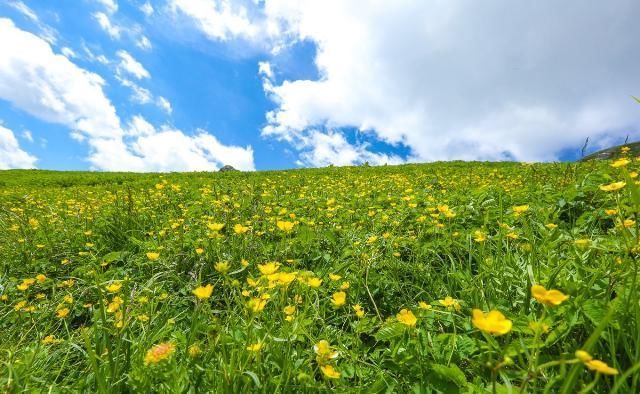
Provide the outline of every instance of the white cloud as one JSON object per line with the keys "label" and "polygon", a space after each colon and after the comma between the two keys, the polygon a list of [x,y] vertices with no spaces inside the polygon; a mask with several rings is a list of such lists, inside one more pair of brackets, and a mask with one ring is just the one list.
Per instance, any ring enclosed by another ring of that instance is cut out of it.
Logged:
{"label": "white cloud", "polygon": [[22,137],[28,141],[31,142],[35,141],[34,140],[31,131],[27,130],[24,130],[22,133]]}
{"label": "white cloud", "polygon": [[39,18],[35,12],[22,1],[8,1],[7,4],[22,14],[26,17],[34,22],[39,22]]}
{"label": "white cloud", "polygon": [[[34,35],[17,28],[10,19],[0,18],[0,37],[7,38],[0,41],[0,98],[11,102],[13,106],[45,121],[64,125],[70,128],[70,136],[80,142],[86,143],[89,148],[88,160],[93,168],[116,171],[128,171],[211,170],[227,163],[246,170],[254,170],[252,147],[223,146],[215,137],[200,129],[196,136],[190,136],[179,130],[164,128],[158,131],[145,120],[134,118],[125,131],[113,106],[103,91],[104,80],[96,74],[82,69],[62,55],[54,53],[49,43]],[[0,162],[4,165],[27,167],[34,165],[36,159],[17,148],[13,133],[2,130],[2,146],[8,153],[0,152]]]}
{"label": "white cloud", "polygon": [[147,2],[140,6],[141,13],[142,11],[147,17],[151,16],[154,12],[154,9],[150,2]]}
{"label": "white cloud", "polygon": [[139,39],[136,42],[136,46],[141,49],[144,50],[148,50],[152,49],[152,45],[150,41],[146,36],[142,35],[141,35]]}
{"label": "white cloud", "polygon": [[140,86],[134,82],[130,80],[116,76],[116,77],[120,82],[123,86],[130,88],[132,92],[131,100],[136,103],[141,104],[150,104],[153,100],[153,96],[151,92],[147,89]]}
{"label": "white cloud", "polygon": [[121,31],[122,31],[121,27],[112,23],[109,17],[106,13],[102,12],[97,12],[93,14],[93,16],[103,30],[113,39],[119,39],[121,35]]}
{"label": "white cloud", "polygon": [[121,59],[118,68],[118,72],[126,72],[138,79],[145,79],[150,78],[149,72],[145,69],[143,65],[135,59],[127,52],[123,50],[119,50],[116,55]]}
{"label": "white cloud", "polygon": [[111,14],[115,13],[118,9],[118,5],[116,1],[114,0],[95,0],[104,7],[109,14]]}
{"label": "white cloud", "polygon": [[224,40],[235,37],[241,37],[249,39],[254,39],[258,38],[261,31],[261,27],[256,25],[255,22],[250,19],[249,10],[241,1],[219,0],[169,0],[169,7],[175,15],[182,15],[192,19],[196,23],[197,27],[211,39]]}
{"label": "white cloud", "polygon": [[297,149],[301,151],[299,163],[300,165],[317,167],[326,166],[331,164],[339,166],[350,166],[367,162],[372,165],[395,164],[400,164],[404,162],[399,156],[370,152],[368,148],[367,144],[350,144],[340,132],[333,131],[326,133],[315,130],[311,130],[308,134],[301,136],[295,144]]}
{"label": "white cloud", "polygon": [[[640,26],[634,16],[640,14],[640,3],[635,0],[584,3],[578,0],[557,1],[545,0],[523,4],[505,1],[372,1],[363,6],[361,2],[340,0],[263,0],[257,6],[229,7],[222,13],[224,2],[209,0],[195,2],[172,0],[172,7],[193,19],[194,25],[214,40],[224,41],[235,38],[266,42],[272,54],[302,41],[311,42],[316,46],[314,62],[320,76],[317,80],[293,79],[274,83],[271,67],[278,67],[277,56],[260,66],[265,91],[278,107],[268,114],[264,135],[295,143],[310,130],[355,128],[387,143],[407,145],[411,150],[411,160],[480,159],[555,160],[566,149],[578,149],[588,135],[596,145],[604,145],[616,137],[640,137],[640,124],[637,105],[629,98],[633,86],[640,86],[640,40]],[[228,28],[231,20],[240,20],[236,28]]]}
{"label": "white cloud", "polygon": [[0,170],[17,168],[22,169],[35,168],[36,158],[20,148],[18,141],[15,137],[13,131],[0,125]]}
{"label": "white cloud", "polygon": [[63,47],[61,50],[61,53],[68,58],[76,58],[77,56],[75,53],[71,48],[67,47]]}
{"label": "white cloud", "polygon": [[159,96],[156,100],[156,105],[162,109],[168,114],[171,114],[173,110],[172,107],[171,103],[165,98],[161,96]]}

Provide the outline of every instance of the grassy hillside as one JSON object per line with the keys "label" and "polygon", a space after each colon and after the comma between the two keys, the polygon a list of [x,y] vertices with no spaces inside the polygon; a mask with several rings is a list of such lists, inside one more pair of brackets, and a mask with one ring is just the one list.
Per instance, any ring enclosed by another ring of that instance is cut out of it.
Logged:
{"label": "grassy hillside", "polygon": [[588,155],[581,159],[581,161],[598,160],[609,160],[616,159],[622,156],[622,148],[625,147],[630,149],[626,154],[627,155],[635,157],[640,156],[640,142],[634,142],[632,143],[624,144],[601,150]]}
{"label": "grassy hillside", "polygon": [[638,296],[638,222],[640,191],[634,182],[636,163],[613,167],[601,160],[575,164],[453,163],[241,173],[149,174],[66,173],[39,171],[0,171],[0,385],[5,392],[425,392],[639,392],[640,308]]}

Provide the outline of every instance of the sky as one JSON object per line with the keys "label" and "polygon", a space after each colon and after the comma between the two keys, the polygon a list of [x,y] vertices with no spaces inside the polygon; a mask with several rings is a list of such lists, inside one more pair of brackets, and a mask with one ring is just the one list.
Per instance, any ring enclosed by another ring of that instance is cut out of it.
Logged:
{"label": "sky", "polygon": [[454,160],[563,161],[577,159],[587,137],[589,151],[640,138],[640,105],[630,97],[640,95],[640,3],[636,0],[540,0],[533,2],[458,0],[232,0],[0,0],[0,169],[19,168],[113,171],[213,171],[227,164],[246,171],[370,163],[375,165]]}

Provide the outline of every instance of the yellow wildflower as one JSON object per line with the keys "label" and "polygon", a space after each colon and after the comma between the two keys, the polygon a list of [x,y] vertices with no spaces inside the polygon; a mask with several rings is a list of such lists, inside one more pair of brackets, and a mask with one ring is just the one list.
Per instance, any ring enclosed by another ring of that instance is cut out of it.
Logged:
{"label": "yellow wildflower", "polygon": [[147,352],[144,359],[144,365],[157,364],[165,360],[169,360],[175,351],[175,345],[170,342],[165,342],[163,343],[157,344],[151,347]]}
{"label": "yellow wildflower", "polygon": [[193,290],[192,292],[197,298],[201,300],[210,298],[212,294],[213,289],[213,285],[209,284],[205,285],[207,286],[200,286]]}
{"label": "yellow wildflower", "polygon": [[330,365],[321,365],[320,368],[323,374],[328,378],[333,379],[337,379],[341,376],[340,372]]}
{"label": "yellow wildflower", "polygon": [[474,326],[484,332],[496,335],[503,335],[509,332],[512,327],[512,321],[507,319],[502,313],[496,310],[493,310],[485,314],[479,309],[474,309],[472,322]]}
{"label": "yellow wildflower", "polygon": [[122,288],[122,284],[119,282],[115,282],[111,284],[107,286],[106,285],[106,290],[111,293],[117,293]]}
{"label": "yellow wildflower", "polygon": [[414,327],[417,323],[417,319],[415,315],[414,315],[412,311],[406,309],[402,309],[396,316],[399,322],[410,327]]}
{"label": "yellow wildflower", "polygon": [[268,263],[262,264],[258,264],[257,266],[259,271],[264,275],[270,275],[274,273],[279,269],[280,265],[278,262],[270,262]]}
{"label": "yellow wildflower", "polygon": [[531,292],[533,297],[539,302],[545,305],[552,306],[557,306],[569,298],[569,296],[564,294],[558,290],[548,290],[540,285],[536,284],[531,287]]}
{"label": "yellow wildflower", "polygon": [[345,292],[341,291],[340,291],[333,294],[331,299],[331,303],[336,307],[340,307],[345,304],[347,296]]}
{"label": "yellow wildflower", "polygon": [[358,318],[362,318],[365,314],[365,312],[361,305],[360,304],[356,304],[352,306],[352,307],[355,313]]}
{"label": "yellow wildflower", "polygon": [[218,262],[214,265],[214,269],[218,272],[222,274],[224,274],[229,271],[230,267],[230,266],[229,262],[225,261],[220,261],[222,262]]}
{"label": "yellow wildflower", "polygon": [[626,182],[624,181],[618,181],[620,182],[615,182],[607,185],[603,185],[599,186],[600,190],[605,191],[607,192],[620,190],[626,186]]}
{"label": "yellow wildflower", "polygon": [[150,261],[157,261],[160,256],[160,254],[156,252],[148,252],[147,251],[146,256]]}
{"label": "yellow wildflower", "polygon": [[286,233],[288,233],[292,231],[294,226],[294,223],[287,221],[277,221],[277,228]]}
{"label": "yellow wildflower", "polygon": [[248,345],[246,348],[248,350],[252,352],[258,352],[262,349],[263,345],[261,342],[256,342],[256,343]]}

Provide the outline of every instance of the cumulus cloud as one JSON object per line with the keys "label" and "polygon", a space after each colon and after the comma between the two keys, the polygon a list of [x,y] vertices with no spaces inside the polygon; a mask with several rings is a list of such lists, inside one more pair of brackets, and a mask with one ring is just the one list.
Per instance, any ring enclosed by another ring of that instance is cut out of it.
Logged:
{"label": "cumulus cloud", "polygon": [[141,35],[139,39],[136,42],[136,46],[141,49],[147,51],[152,49],[152,45],[150,41],[146,36],[142,35]]}
{"label": "cumulus cloud", "polygon": [[13,131],[0,125],[0,170],[9,169],[22,169],[35,168],[36,158],[20,148],[18,141],[15,137]]}
{"label": "cumulus cloud", "polygon": [[[121,122],[114,107],[103,91],[104,80],[100,76],[79,67],[63,55],[54,53],[50,45],[42,39],[18,28],[8,19],[0,17],[0,36],[6,38],[0,42],[0,98],[9,101],[16,107],[44,121],[65,125],[71,129],[71,137],[90,146],[88,160],[94,168],[103,170],[134,171],[213,170],[225,162],[246,170],[254,170],[252,147],[225,146],[205,130],[199,130],[194,137],[179,130],[166,127],[158,130],[143,119],[134,118],[126,128],[121,127]],[[11,166],[32,166],[36,159],[21,152],[13,134],[2,131],[2,146],[14,154],[5,156],[12,159]],[[5,154],[0,149],[0,162],[4,161]]]}
{"label": "cumulus cloud", "polygon": [[171,114],[173,110],[172,107],[171,103],[165,97],[159,96],[156,100],[156,105],[160,108],[164,110],[167,114]]}
{"label": "cumulus cloud", "polygon": [[[634,0],[611,2],[554,1],[546,0],[523,4],[506,1],[370,1],[365,8],[360,2],[339,0],[315,1],[264,0],[254,9],[235,14],[249,16],[250,24],[262,32],[249,34],[253,28],[217,30],[208,26],[204,17],[184,11],[210,39],[228,40],[230,36],[269,38],[271,50],[303,41],[314,43],[316,48],[314,63],[320,76],[318,80],[286,79],[276,82],[272,76],[277,63],[265,63],[261,68],[266,92],[278,107],[269,113],[263,135],[295,143],[312,129],[333,130],[355,128],[385,142],[410,147],[410,160],[479,159],[556,160],[564,149],[579,149],[586,136],[600,146],[627,134],[640,138],[640,124],[637,106],[629,97],[640,83],[637,67],[640,62],[640,25],[634,16],[640,14],[640,3]],[[208,14],[221,16],[219,0],[201,0],[200,3],[217,4]]]}
{"label": "cumulus cloud", "polygon": [[118,9],[118,5],[116,1],[114,0],[95,0],[104,7],[107,12],[111,14],[116,12]]}
{"label": "cumulus cloud", "polygon": [[150,2],[146,1],[143,5],[140,6],[141,13],[142,12],[148,17],[154,14],[154,9]]}

